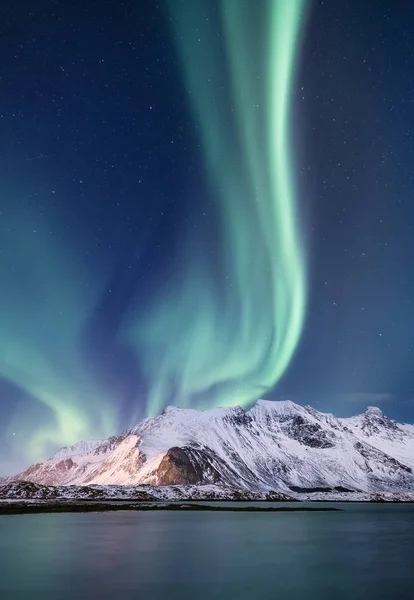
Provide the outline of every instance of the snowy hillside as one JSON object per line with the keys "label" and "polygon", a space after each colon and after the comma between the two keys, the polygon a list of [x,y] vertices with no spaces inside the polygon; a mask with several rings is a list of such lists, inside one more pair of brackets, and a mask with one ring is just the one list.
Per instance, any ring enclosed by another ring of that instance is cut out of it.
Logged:
{"label": "snowy hillside", "polygon": [[414,491],[414,426],[398,424],[384,416],[378,408],[371,407],[364,414],[348,419],[339,419],[330,414],[321,413],[310,407],[299,406],[289,401],[277,402],[258,400],[250,410],[246,411],[239,407],[200,411],[169,407],[158,417],[144,420],[131,430],[103,441],[83,442],[61,450],[52,458],[43,463],[33,465],[13,478],[48,485],[190,485],[207,484],[226,485],[248,490],[278,490],[286,492],[310,492],[312,488],[339,488],[367,492],[385,492]]}

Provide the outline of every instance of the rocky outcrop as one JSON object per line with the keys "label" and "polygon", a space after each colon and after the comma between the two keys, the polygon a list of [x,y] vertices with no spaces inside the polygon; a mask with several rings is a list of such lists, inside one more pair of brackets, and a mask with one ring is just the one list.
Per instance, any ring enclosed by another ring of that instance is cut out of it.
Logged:
{"label": "rocky outcrop", "polygon": [[[191,448],[185,448],[173,447],[166,452],[157,470],[158,481],[160,485],[175,485],[179,484],[184,485],[202,483],[204,478],[203,469],[203,461],[199,455],[196,460],[191,460],[194,454]],[[215,472],[215,479],[217,482],[220,478],[219,473]]]}

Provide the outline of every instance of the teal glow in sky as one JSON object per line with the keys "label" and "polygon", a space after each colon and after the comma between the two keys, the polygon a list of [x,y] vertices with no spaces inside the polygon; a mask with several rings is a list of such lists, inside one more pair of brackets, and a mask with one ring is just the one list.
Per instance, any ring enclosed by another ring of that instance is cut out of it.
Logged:
{"label": "teal glow in sky", "polygon": [[52,237],[45,214],[40,217],[33,213],[23,200],[28,190],[16,187],[6,192],[13,197],[13,203],[1,213],[0,234],[2,245],[2,257],[0,311],[2,316],[0,346],[0,377],[23,392],[23,399],[14,406],[5,434],[9,444],[15,447],[16,452],[23,453],[32,460],[40,459],[57,446],[73,444],[83,438],[112,433],[114,409],[83,364],[81,342],[82,332],[93,310],[99,291],[91,285],[84,287],[79,282],[91,280],[73,249],[65,253],[65,247],[71,240],[65,239],[64,228]]}

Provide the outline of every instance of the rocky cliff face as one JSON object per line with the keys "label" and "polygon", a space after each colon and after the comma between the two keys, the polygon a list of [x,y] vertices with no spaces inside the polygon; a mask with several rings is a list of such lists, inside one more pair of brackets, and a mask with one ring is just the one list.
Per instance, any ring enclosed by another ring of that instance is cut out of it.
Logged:
{"label": "rocky cliff face", "polygon": [[49,485],[109,485],[184,485],[211,484],[231,486],[246,490],[279,490],[288,493],[293,490],[320,488],[342,488],[367,492],[389,492],[414,491],[414,426],[399,424],[385,417],[379,409],[370,407],[364,414],[343,420],[290,402],[272,402],[260,400],[247,412],[239,407],[201,411],[169,407],[159,417],[144,420],[132,429],[105,441],[83,442],[62,450],[46,462],[34,465],[14,478]]}

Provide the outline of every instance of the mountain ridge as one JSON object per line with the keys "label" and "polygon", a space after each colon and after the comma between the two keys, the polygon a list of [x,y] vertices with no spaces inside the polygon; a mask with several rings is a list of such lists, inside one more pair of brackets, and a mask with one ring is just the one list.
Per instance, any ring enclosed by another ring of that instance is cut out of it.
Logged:
{"label": "mountain ridge", "polygon": [[222,485],[257,491],[276,490],[287,493],[293,489],[326,488],[340,487],[361,492],[387,492],[414,491],[414,425],[400,424],[386,417],[378,407],[369,407],[366,412],[351,418],[341,418],[290,402],[258,400],[248,411],[240,407],[216,408],[203,411],[168,406],[159,416],[143,420],[134,427],[106,440],[84,441],[60,450],[47,461],[33,465],[8,480],[22,480],[47,485]]}

